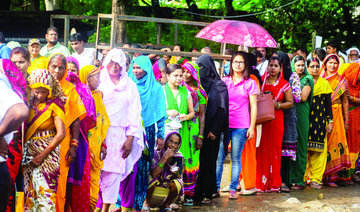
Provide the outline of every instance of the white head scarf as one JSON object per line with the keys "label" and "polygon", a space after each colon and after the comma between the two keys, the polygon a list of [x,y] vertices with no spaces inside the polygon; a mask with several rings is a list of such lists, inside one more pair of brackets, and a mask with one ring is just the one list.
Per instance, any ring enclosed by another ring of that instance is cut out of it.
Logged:
{"label": "white head scarf", "polygon": [[360,54],[360,50],[356,47],[353,47],[349,48],[346,52],[347,56],[349,56],[350,52],[354,50],[358,52],[358,54]]}

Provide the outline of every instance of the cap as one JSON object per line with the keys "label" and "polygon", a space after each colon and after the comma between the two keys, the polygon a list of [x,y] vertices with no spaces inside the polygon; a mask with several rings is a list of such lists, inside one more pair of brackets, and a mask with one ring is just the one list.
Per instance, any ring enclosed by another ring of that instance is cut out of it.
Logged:
{"label": "cap", "polygon": [[35,43],[40,44],[41,44],[39,39],[33,38],[35,39],[31,39],[28,44],[29,46]]}

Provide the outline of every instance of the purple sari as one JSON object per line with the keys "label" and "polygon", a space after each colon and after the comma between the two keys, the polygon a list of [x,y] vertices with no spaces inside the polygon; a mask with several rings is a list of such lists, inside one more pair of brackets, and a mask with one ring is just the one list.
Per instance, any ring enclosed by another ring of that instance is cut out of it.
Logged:
{"label": "purple sari", "polygon": [[66,80],[74,84],[78,93],[80,97],[83,102],[87,112],[87,116],[81,121],[79,140],[78,138],[79,144],[76,153],[76,159],[71,165],[69,169],[68,182],[74,185],[81,185],[82,179],[84,174],[84,170],[86,159],[88,152],[89,145],[87,137],[89,130],[96,126],[96,113],[95,104],[90,88],[86,85],[81,83],[78,77],[73,72],[68,72]]}

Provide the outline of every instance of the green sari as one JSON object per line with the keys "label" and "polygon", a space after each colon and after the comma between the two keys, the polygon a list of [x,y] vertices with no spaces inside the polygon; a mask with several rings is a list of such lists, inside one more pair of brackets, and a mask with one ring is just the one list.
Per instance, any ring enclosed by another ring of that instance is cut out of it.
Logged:
{"label": "green sari", "polygon": [[[310,122],[309,123],[310,111],[310,104],[312,100],[314,84],[312,76],[308,72],[305,65],[304,75],[300,78],[301,90],[306,86],[311,86],[311,91],[306,101],[304,102],[295,103],[296,105],[296,112],[298,120],[297,126],[298,136],[296,150],[297,148],[296,155],[296,161],[292,162],[293,166],[292,170],[290,174],[290,179],[292,179],[292,183],[301,186],[305,186],[304,177],[306,168],[308,139]],[[292,59],[291,65],[292,71],[295,72],[295,58],[299,56],[297,56]]]}

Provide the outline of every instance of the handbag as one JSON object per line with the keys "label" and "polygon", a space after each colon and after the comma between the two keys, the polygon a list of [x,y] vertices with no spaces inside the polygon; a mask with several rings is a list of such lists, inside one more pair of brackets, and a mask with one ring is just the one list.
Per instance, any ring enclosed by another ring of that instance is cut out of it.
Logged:
{"label": "handbag", "polygon": [[275,115],[273,99],[273,95],[270,93],[265,93],[265,95],[262,91],[257,97],[257,112],[256,125],[262,124],[275,119]]}

